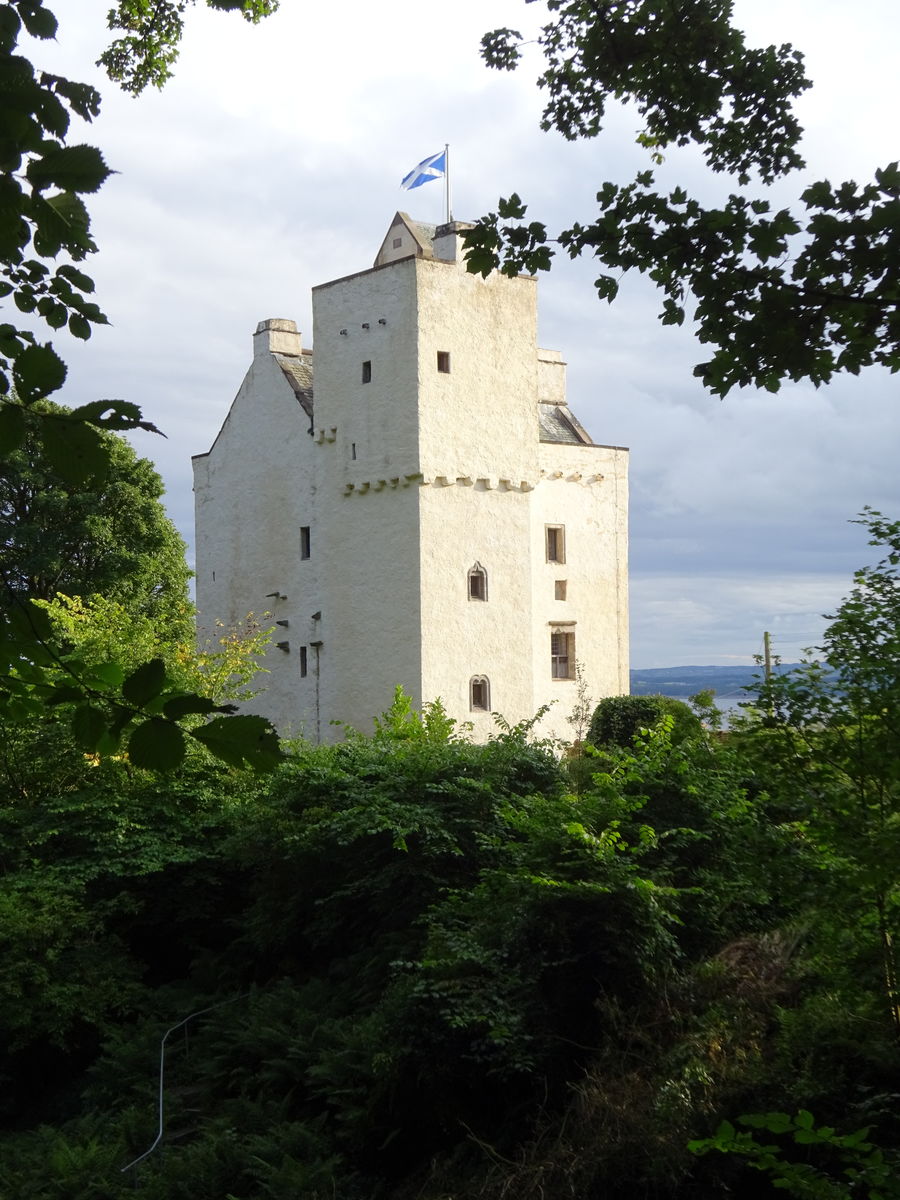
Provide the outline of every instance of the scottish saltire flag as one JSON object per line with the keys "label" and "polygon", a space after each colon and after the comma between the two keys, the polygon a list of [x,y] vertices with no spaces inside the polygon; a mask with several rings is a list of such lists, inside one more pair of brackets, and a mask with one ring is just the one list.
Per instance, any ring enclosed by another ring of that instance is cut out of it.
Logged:
{"label": "scottish saltire flag", "polygon": [[430,181],[444,176],[446,169],[446,149],[423,160],[406,175],[400,185],[402,189],[410,190]]}

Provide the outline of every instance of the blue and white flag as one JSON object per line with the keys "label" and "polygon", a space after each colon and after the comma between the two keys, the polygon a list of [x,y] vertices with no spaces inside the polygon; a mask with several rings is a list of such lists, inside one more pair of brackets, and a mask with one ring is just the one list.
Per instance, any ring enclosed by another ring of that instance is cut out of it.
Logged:
{"label": "blue and white flag", "polygon": [[446,149],[432,155],[422,161],[405,176],[400,185],[403,189],[410,190],[430,181],[444,176],[446,169]]}

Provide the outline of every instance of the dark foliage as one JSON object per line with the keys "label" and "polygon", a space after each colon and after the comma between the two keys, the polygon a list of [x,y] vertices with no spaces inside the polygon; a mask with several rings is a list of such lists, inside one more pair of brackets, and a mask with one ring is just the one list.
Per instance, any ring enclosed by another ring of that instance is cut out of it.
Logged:
{"label": "dark foliage", "polygon": [[674,744],[700,734],[701,722],[685,702],[661,695],[605,697],[595,708],[587,737],[588,742],[595,747],[617,746],[623,748],[631,747],[638,733],[654,728],[666,715],[672,720],[671,737]]}

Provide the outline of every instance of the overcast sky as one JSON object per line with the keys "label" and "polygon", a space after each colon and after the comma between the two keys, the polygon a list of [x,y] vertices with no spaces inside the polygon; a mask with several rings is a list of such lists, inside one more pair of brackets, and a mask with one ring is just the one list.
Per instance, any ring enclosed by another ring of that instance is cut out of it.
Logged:
{"label": "overcast sky", "polygon": [[[90,203],[100,253],[87,265],[112,324],[83,345],[61,335],[56,341],[71,370],[61,401],[73,405],[104,396],[132,399],[168,436],[134,439],[166,479],[168,510],[190,546],[193,536],[190,455],[208,450],[248,365],[255,324],[267,317],[292,317],[311,340],[310,287],[369,266],[396,208],[431,222],[442,218],[442,186],[401,193],[398,181],[417,161],[451,143],[454,215],[473,219],[515,190],[550,227],[591,217],[593,196],[603,179],[625,182],[650,164],[634,140],[640,121],[633,112],[613,112],[602,137],[575,145],[539,130],[538,49],[515,75],[490,72],[480,63],[480,34],[499,25],[534,31],[542,5],[513,0],[460,0],[448,7],[404,0],[335,4],[282,0],[281,12],[254,29],[232,14],[192,11],[175,77],[164,90],[133,99],[120,94],[92,64],[107,43],[106,0],[56,4],[59,42],[33,47],[36,64],[99,85],[105,99],[101,118],[76,138],[98,144],[118,173]],[[822,618],[847,592],[852,570],[872,558],[862,530],[849,522],[866,503],[900,518],[896,459],[900,421],[898,380],[877,369],[823,387],[787,386],[776,396],[745,390],[720,401],[701,390],[690,371],[705,355],[688,331],[661,327],[653,288],[636,280],[611,307],[595,299],[592,264],[564,260],[540,284],[540,341],[569,361],[569,403],[596,441],[631,447],[631,560],[632,664],[637,667],[751,661],[767,628],[786,662],[821,637]],[[738,20],[754,45],[789,40],[805,53],[815,88],[800,101],[809,178],[864,179],[898,155],[900,6],[883,0],[737,0]],[[664,185],[709,188],[696,153],[671,152],[658,175]],[[797,179],[779,193],[786,202],[803,188]]]}

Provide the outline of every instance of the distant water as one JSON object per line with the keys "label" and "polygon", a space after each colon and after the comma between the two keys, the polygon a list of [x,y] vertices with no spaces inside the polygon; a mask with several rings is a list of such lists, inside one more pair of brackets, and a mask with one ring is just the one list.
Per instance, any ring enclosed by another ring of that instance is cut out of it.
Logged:
{"label": "distant water", "polygon": [[726,726],[732,717],[740,714],[742,710],[739,706],[743,703],[747,703],[752,697],[747,693],[742,692],[738,695],[720,696],[716,695],[713,699],[716,707],[724,714]]}
{"label": "distant water", "polygon": [[[750,694],[742,691],[740,693],[721,696],[717,695],[712,698],[715,705],[723,715],[726,728],[733,717],[741,715],[742,710],[739,705],[748,702],[751,698]],[[688,699],[683,695],[669,697],[688,704]],[[668,695],[664,691],[660,695]]]}

